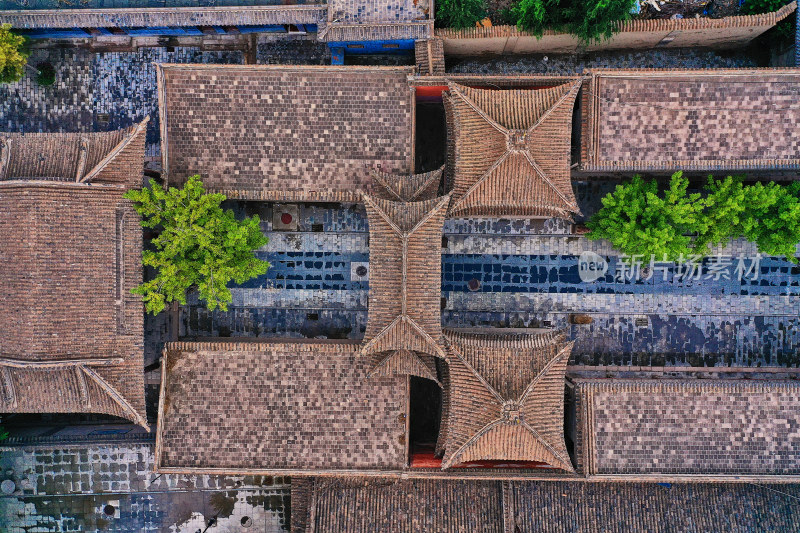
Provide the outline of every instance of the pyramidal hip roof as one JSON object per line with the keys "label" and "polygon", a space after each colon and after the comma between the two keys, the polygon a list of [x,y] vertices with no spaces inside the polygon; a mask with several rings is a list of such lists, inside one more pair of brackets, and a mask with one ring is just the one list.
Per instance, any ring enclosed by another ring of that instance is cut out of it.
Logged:
{"label": "pyramidal hip roof", "polygon": [[534,90],[524,89],[493,90],[473,88],[449,82],[449,93],[443,96],[448,127],[448,185],[453,189],[449,216],[490,216],[555,217],[568,219],[580,212],[571,186],[570,159],[573,106],[581,84],[580,80],[552,87]]}
{"label": "pyramidal hip roof", "polygon": [[563,426],[565,371],[573,343],[567,342],[564,332],[528,333],[463,332],[456,330],[444,330],[448,342],[449,392],[447,439],[442,466],[446,468],[470,461],[489,460],[542,462],[570,472],[574,470],[565,446]]}
{"label": "pyramidal hip roof", "polygon": [[370,271],[369,312],[362,351],[365,355],[394,350],[408,350],[444,357],[441,339],[440,288],[441,284],[441,240],[444,219],[449,196],[418,202],[394,202],[364,195],[370,233]]}

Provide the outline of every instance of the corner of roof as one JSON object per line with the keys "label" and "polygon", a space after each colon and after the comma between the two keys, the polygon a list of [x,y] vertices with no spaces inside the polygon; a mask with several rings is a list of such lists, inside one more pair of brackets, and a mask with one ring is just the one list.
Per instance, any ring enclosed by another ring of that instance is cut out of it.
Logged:
{"label": "corner of roof", "polygon": [[130,127],[123,138],[96,166],[79,179],[80,183],[89,183],[101,172],[116,159],[117,156],[124,151],[127,146],[133,141],[146,133],[146,128],[150,118],[148,115],[134,126]]}

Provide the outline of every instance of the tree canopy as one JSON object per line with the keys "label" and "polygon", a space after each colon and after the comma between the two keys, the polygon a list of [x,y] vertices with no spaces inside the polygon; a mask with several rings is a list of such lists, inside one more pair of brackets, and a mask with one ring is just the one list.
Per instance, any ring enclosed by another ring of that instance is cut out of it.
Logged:
{"label": "tree canopy", "polygon": [[182,188],[171,187],[167,190],[151,179],[149,188],[128,191],[124,196],[134,202],[134,208],[142,216],[141,226],[156,229],[159,233],[152,241],[153,248],[143,251],[143,264],[157,269],[156,277],[133,289],[133,293],[142,295],[147,311],[157,315],[167,304],[175,300],[185,305],[187,290],[196,288],[201,299],[206,301],[209,311],[218,307],[224,311],[233,298],[227,284],[232,281],[240,283],[265,273],[270,264],[257,258],[253,252],[269,242],[260,229],[258,215],[237,221],[232,210],[222,210],[221,203],[227,198],[223,195],[206,193],[199,176],[191,176]]}
{"label": "tree canopy", "polygon": [[6,83],[18,81],[22,78],[29,53],[25,48],[26,41],[24,37],[17,35],[11,32],[11,24],[2,24],[0,27],[0,83]]}
{"label": "tree canopy", "polygon": [[709,177],[705,189],[701,192],[688,194],[688,180],[679,172],[672,176],[668,188],[660,193],[656,180],[646,181],[636,175],[630,183],[619,185],[602,200],[603,207],[588,221],[589,239],[607,239],[618,249],[627,255],[673,261],[691,256],[704,257],[710,255],[712,246],[723,245],[735,238],[743,237],[755,243],[762,254],[783,256],[796,263],[796,247],[800,240],[800,181],[784,185],[773,182],[745,185],[740,177],[730,177],[720,180]]}

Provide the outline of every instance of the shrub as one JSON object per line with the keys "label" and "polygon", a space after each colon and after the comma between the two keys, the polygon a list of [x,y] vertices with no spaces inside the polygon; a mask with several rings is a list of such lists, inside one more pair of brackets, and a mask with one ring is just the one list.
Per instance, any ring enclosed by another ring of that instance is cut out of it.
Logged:
{"label": "shrub", "polygon": [[461,28],[474,27],[476,23],[486,17],[486,7],[485,0],[440,0],[436,2],[435,20],[437,24],[447,27],[460,29]]}
{"label": "shrub", "polygon": [[588,43],[610,38],[617,28],[618,23],[629,18],[634,4],[639,0],[572,0],[565,15],[568,20],[568,31],[578,37],[581,41]]}
{"label": "shrub", "polygon": [[191,176],[183,188],[169,188],[166,192],[155,180],[150,180],[150,188],[128,191],[124,196],[134,202],[135,209],[142,217],[141,226],[148,228],[159,228],[161,233],[151,241],[155,250],[144,250],[143,264],[157,269],[157,276],[134,289],[133,293],[142,295],[147,311],[157,315],[167,303],[177,300],[182,304],[186,304],[186,290],[197,287],[201,299],[206,300],[209,311],[219,307],[225,312],[232,296],[227,286],[231,280],[240,283],[265,273],[270,264],[255,257],[253,251],[269,242],[261,232],[257,215],[237,222],[231,209],[224,211],[219,204],[227,198],[221,194],[206,194],[199,176]]}
{"label": "shrub", "polygon": [[545,29],[550,29],[572,33],[585,43],[609,38],[616,29],[618,23],[629,18],[631,10],[637,0],[520,0],[513,8],[513,12],[517,19],[517,26],[540,37]]}
{"label": "shrub", "polygon": [[48,87],[52,85],[56,82],[56,69],[54,69],[52,64],[48,63],[39,63],[36,67],[36,83],[45,87]]}
{"label": "shrub", "polygon": [[[746,0],[740,9],[740,15],[751,15],[774,12],[790,2],[790,0]],[[779,37],[784,38],[792,36],[795,22],[795,16],[791,15],[779,23],[774,30]]]}
{"label": "shrub", "polygon": [[37,65],[37,75],[36,80],[39,85],[46,86],[51,86],[55,83],[56,77],[55,70],[51,63],[47,62],[45,63],[41,63]]}
{"label": "shrub", "polygon": [[25,38],[17,35],[10,31],[11,27],[8,23],[0,25],[0,83],[6,83],[18,81],[22,78],[29,53],[25,48]]}
{"label": "shrub", "polygon": [[690,256],[692,240],[687,234],[695,231],[703,224],[701,219],[705,203],[699,193],[687,194],[688,180],[679,172],[672,176],[669,187],[663,194],[659,194],[657,181],[644,181],[641,176],[635,176],[630,183],[618,185],[615,190],[602,199],[603,206],[586,224],[591,231],[586,236],[592,240],[607,239],[619,250],[630,256],[639,255],[649,259],[652,255],[658,260],[666,259],[672,261]]}

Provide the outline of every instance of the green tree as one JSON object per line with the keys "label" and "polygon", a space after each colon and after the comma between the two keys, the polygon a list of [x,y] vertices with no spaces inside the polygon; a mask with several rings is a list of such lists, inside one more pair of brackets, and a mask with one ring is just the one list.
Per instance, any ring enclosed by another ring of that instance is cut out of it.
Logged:
{"label": "green tree", "polygon": [[771,181],[765,185],[761,183],[745,187],[744,194],[746,208],[740,216],[740,223],[735,232],[756,244],[759,251],[767,255],[784,256],[791,261],[797,263],[796,248],[800,240],[800,182],[795,181],[788,185],[781,185]]}
{"label": "green tree", "polygon": [[18,81],[22,78],[29,53],[25,48],[26,39],[11,32],[11,24],[2,24],[0,27],[0,83],[6,83]]}
{"label": "green tree", "polygon": [[512,14],[517,18],[517,25],[520,29],[531,32],[537,37],[541,37],[545,29],[551,29],[559,31],[563,31],[566,24],[567,20],[564,16],[565,12],[560,6],[560,0],[521,0],[512,6]]}
{"label": "green tree", "polygon": [[637,0],[521,0],[511,8],[517,19],[517,26],[540,37],[545,29],[568,32],[573,34],[586,43],[597,41],[611,37],[620,22],[628,19],[632,8]]}
{"label": "green tree", "polygon": [[590,43],[610,38],[617,29],[619,23],[629,18],[634,4],[637,0],[570,0],[565,15],[568,21],[567,30],[585,43]]}
{"label": "green tree", "polygon": [[485,0],[438,0],[436,3],[436,11],[435,15],[436,23],[444,27],[459,28],[475,27],[476,23],[486,17],[486,5]]}
{"label": "green tree", "polygon": [[649,259],[652,255],[658,260],[674,260],[691,255],[692,238],[686,234],[705,228],[702,219],[705,202],[699,193],[687,194],[688,180],[679,172],[672,175],[668,189],[660,194],[656,180],[646,181],[637,175],[630,183],[618,185],[615,190],[602,199],[603,207],[586,223],[591,232],[586,235],[591,240],[606,239],[616,248],[629,256],[639,255]]}
{"label": "green tree", "polygon": [[228,284],[231,280],[240,283],[266,273],[269,263],[256,258],[253,251],[267,244],[268,240],[260,231],[259,218],[255,216],[237,221],[232,210],[223,210],[220,205],[226,198],[223,194],[206,194],[199,176],[191,176],[182,188],[170,188],[165,191],[156,181],[150,180],[150,188],[128,191],[124,196],[134,202],[135,209],[142,217],[141,225],[146,228],[160,229],[159,235],[151,241],[155,250],[144,250],[143,264],[157,269],[157,276],[134,289],[133,293],[142,295],[147,311],[156,314],[163,310],[167,303],[177,300],[182,304],[186,304],[186,290],[197,288],[200,298],[206,301],[208,309],[212,310],[218,307],[224,311],[232,299]]}
{"label": "green tree", "polygon": [[694,242],[693,253],[703,257],[710,255],[710,246],[725,244],[731,239],[741,235],[741,218],[747,207],[746,192],[740,177],[733,177],[729,176],[723,180],[716,180],[709,176],[706,189],[708,194],[705,200],[706,207],[703,217],[703,226],[695,229],[697,236]]}

